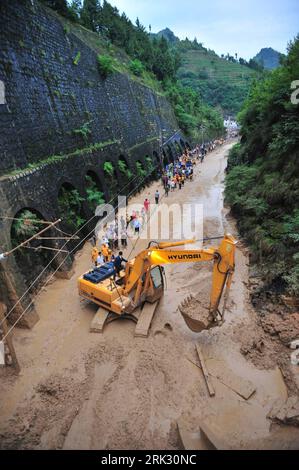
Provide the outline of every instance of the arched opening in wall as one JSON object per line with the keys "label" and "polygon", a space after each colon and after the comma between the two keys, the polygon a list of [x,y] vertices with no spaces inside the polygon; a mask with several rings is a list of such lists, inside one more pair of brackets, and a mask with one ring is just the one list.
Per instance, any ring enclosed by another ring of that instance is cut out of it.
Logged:
{"label": "arched opening in wall", "polygon": [[86,199],[89,210],[94,213],[97,206],[105,203],[105,197],[103,189],[100,181],[96,173],[92,171],[88,171],[85,177],[85,185],[87,197]]}
{"label": "arched opening in wall", "polygon": [[[49,237],[53,236],[54,231],[53,229],[49,229],[38,237],[27,244],[23,247],[15,251],[15,259],[21,273],[25,279],[28,286],[44,268],[48,265],[55,254],[55,252],[51,250],[52,245]],[[24,208],[17,212],[11,226],[11,242],[13,249],[21,243],[35,235],[46,227],[45,220],[41,213],[29,207],[30,208]],[[44,274],[48,275],[48,270]],[[51,266],[49,266],[49,270],[51,270]]]}
{"label": "arched opening in wall", "polygon": [[172,142],[170,145],[170,146],[172,153],[173,157],[173,161],[174,161],[178,158],[178,154],[177,149],[175,143],[176,142]]}
{"label": "arched opening in wall", "polygon": [[164,149],[162,150],[163,160],[163,164],[164,168],[168,163],[169,165],[169,159]]}
{"label": "arched opening in wall", "polygon": [[133,179],[133,174],[129,167],[128,163],[126,159],[123,155],[120,155],[118,159],[118,169],[121,175],[122,180],[120,186],[120,191],[122,192],[123,187],[124,189],[124,193],[128,193],[129,187],[131,185],[127,184]]}
{"label": "arched opening in wall", "polygon": [[156,151],[153,151],[152,161],[154,168],[154,170],[152,174],[152,177],[156,179],[159,177],[161,169],[161,163],[159,155]]}
{"label": "arched opening in wall", "polygon": [[186,147],[186,145],[184,141],[182,140],[184,139],[180,139],[180,144],[182,148],[182,151],[184,151]]}
{"label": "arched opening in wall", "polygon": [[103,169],[106,187],[107,189],[110,204],[117,204],[118,186],[119,186],[116,171],[114,165],[111,161],[105,161],[103,165]]}
{"label": "arched opening in wall", "polygon": [[167,150],[169,157],[169,159],[172,163],[174,160],[174,156],[171,148],[170,145],[167,145]]}
{"label": "arched opening in wall", "polygon": [[58,194],[58,206],[60,217],[62,220],[62,225],[70,234],[78,230],[84,224],[86,220],[84,216],[82,204],[84,200],[77,189],[69,183],[64,183],[61,187]]}
{"label": "arched opening in wall", "polygon": [[180,155],[181,157],[182,151],[180,144],[176,141],[175,140],[175,145],[178,158]]}
{"label": "arched opening in wall", "polygon": [[147,175],[147,171],[143,163],[139,160],[137,160],[136,163],[136,169],[137,181],[137,185],[135,186],[142,186],[145,184],[145,180]]}
{"label": "arched opening in wall", "polygon": [[149,178],[152,178],[154,175],[154,171],[156,166],[157,166],[155,161],[154,160],[152,156],[146,155],[145,158],[146,171]]}
{"label": "arched opening in wall", "polygon": [[153,155],[154,165],[157,167],[161,166],[160,165],[160,158],[158,153],[159,152],[153,151]]}

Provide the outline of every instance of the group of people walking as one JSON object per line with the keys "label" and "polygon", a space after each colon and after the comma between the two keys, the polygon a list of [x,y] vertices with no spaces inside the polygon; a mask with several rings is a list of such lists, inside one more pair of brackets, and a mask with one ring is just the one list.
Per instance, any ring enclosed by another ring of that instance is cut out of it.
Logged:
{"label": "group of people walking", "polygon": [[177,160],[173,163],[168,164],[165,168],[162,177],[162,181],[165,192],[165,196],[168,196],[169,191],[173,192],[177,187],[180,191],[184,185],[186,181],[193,181],[193,174],[194,176],[193,168],[196,164],[196,159],[193,157],[191,152],[186,149],[183,155]]}
{"label": "group of people walking", "polygon": [[[128,244],[128,238],[139,236],[141,231],[145,226],[149,218],[151,204],[149,199],[145,198],[143,205],[140,211],[134,210],[129,214],[127,211],[125,218],[122,214],[120,219],[116,218],[106,226],[100,244],[100,248],[97,248],[97,241],[94,236],[94,246],[92,250],[92,259],[93,265],[97,267],[104,263],[111,261],[114,263],[116,274],[121,270],[122,263],[126,261],[123,257],[123,252],[120,250],[117,256],[113,255],[115,251],[119,250],[119,244],[121,244],[121,249],[125,249]],[[178,188],[180,191],[187,181],[193,182],[194,172],[194,167],[199,159],[202,163],[208,151],[215,150],[216,145],[215,141],[201,145],[197,145],[192,151],[185,148],[183,155],[173,162],[166,165],[162,173],[162,181],[165,193],[164,196],[168,196],[169,191],[173,192]],[[158,187],[154,194],[155,205],[158,205],[160,201],[160,193]]]}

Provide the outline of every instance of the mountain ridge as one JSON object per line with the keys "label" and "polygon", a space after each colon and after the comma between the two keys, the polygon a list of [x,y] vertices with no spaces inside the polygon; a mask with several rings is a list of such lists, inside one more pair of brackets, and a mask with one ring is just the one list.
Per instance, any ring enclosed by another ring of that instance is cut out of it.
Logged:
{"label": "mountain ridge", "polygon": [[280,65],[280,59],[285,55],[275,50],[271,47],[265,47],[260,50],[260,52],[253,57],[253,60],[261,65],[266,69],[268,70],[272,70],[276,68]]}

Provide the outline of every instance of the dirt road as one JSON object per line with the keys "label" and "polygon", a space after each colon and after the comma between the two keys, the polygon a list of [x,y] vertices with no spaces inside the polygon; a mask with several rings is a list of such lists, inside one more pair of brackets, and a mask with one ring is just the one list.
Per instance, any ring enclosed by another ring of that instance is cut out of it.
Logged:
{"label": "dirt road", "polygon": [[[245,331],[254,321],[250,312],[246,284],[248,280],[248,262],[244,250],[238,248],[236,270],[231,292],[225,325],[197,335],[188,330],[177,309],[178,304],[189,294],[206,295],[212,267],[204,265],[174,265],[166,267],[168,287],[155,315],[149,339],[133,338],[134,324],[126,320],[114,322],[108,325],[103,335],[89,333],[90,322],[97,308],[80,300],[77,294],[76,278],[90,267],[90,244],[86,245],[76,258],[73,277],[69,280],[57,279],[37,296],[36,305],[40,320],[33,330],[15,330],[14,343],[22,370],[18,377],[1,373],[0,448],[75,449],[177,449],[181,447],[176,422],[180,419],[189,431],[197,430],[202,420],[223,434],[231,448],[273,447],[299,447],[299,431],[291,428],[279,429],[279,439],[270,439],[270,422],[266,417],[276,398],[287,398],[287,390],[279,369],[262,370],[247,361],[240,352],[240,330]],[[203,164],[195,166],[195,181],[186,183],[183,189],[170,194],[166,202],[198,202],[204,204],[204,236],[213,236],[229,230],[236,234],[233,226],[228,222],[223,204],[223,184],[227,153],[231,144],[227,144],[207,156]],[[209,396],[201,371],[189,360],[196,361],[194,345],[200,343],[216,392],[215,398]],[[248,400],[235,391],[237,382],[245,383],[256,390]],[[149,193],[151,201],[158,185],[155,183],[133,199],[142,202]],[[136,244],[135,253],[143,246],[144,240]]]}

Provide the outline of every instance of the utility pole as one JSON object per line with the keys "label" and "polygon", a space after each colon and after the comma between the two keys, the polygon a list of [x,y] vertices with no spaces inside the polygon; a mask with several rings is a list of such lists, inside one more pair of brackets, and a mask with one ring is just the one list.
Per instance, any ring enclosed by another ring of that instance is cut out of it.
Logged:
{"label": "utility pole", "polygon": [[0,366],[13,366],[17,373],[20,373],[20,368],[15,351],[12,341],[11,337],[11,333],[8,333],[8,329],[6,320],[5,316],[7,312],[7,306],[0,301]]}

